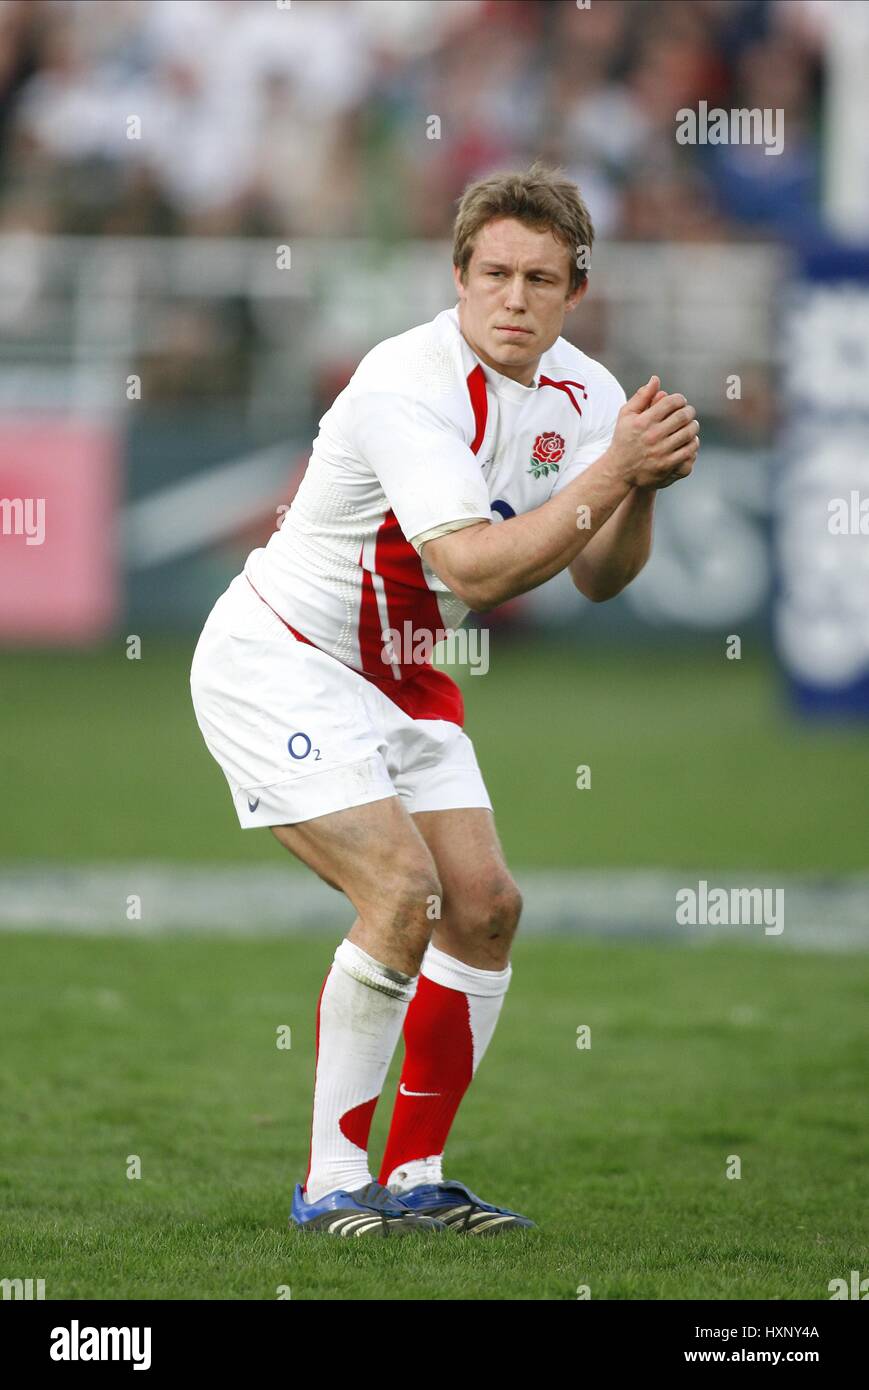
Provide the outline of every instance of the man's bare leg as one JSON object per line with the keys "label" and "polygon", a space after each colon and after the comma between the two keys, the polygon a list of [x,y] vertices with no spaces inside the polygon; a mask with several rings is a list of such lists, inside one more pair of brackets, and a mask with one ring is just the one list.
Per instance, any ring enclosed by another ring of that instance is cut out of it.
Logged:
{"label": "man's bare leg", "polygon": [[397,795],[293,825],[271,827],[278,841],[328,882],[342,890],[359,914],[348,935],[350,940],[386,965],[408,974],[416,974],[434,924],[427,914],[429,899],[440,896],[441,888],[433,855]]}
{"label": "man's bare leg", "polygon": [[522,906],[520,893],[508,870],[491,811],[485,807],[416,813],[412,818],[432,854],[443,889],[442,915],[434,924],[433,943],[440,950],[468,964],[484,970],[499,971],[507,966]]}

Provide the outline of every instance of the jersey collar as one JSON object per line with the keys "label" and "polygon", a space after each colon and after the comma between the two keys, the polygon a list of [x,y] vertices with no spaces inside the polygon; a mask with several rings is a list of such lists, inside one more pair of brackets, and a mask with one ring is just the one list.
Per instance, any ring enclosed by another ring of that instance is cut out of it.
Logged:
{"label": "jersey collar", "polygon": [[472,351],[472,355],[481,366],[490,388],[499,396],[518,403],[524,403],[536,394],[538,387],[538,377],[531,386],[526,386],[498,372],[483,362]]}

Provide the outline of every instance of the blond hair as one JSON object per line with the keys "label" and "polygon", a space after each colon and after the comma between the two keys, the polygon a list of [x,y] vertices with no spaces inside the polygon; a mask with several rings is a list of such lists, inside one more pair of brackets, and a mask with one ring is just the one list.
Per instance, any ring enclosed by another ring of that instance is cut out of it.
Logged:
{"label": "blond hair", "polygon": [[577,186],[568,180],[563,170],[535,161],[526,172],[500,172],[469,184],[460,198],[454,226],[453,261],[464,281],[477,236],[482,227],[496,218],[512,217],[537,230],[549,230],[570,252],[571,267],[570,290],[574,290],[587,280],[587,263],[594,237],[592,220]]}

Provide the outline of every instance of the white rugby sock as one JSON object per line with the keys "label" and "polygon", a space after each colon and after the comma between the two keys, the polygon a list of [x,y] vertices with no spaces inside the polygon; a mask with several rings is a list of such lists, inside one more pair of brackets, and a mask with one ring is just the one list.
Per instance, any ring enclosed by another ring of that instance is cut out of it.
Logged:
{"label": "white rugby sock", "polygon": [[310,1162],[305,1188],[305,1197],[310,1203],[337,1189],[353,1191],[372,1181],[367,1158],[368,1139],[372,1118],[401,1030],[407,1009],[416,989],[417,979],[381,964],[346,938],[338,947],[318,1004],[317,1049]]}

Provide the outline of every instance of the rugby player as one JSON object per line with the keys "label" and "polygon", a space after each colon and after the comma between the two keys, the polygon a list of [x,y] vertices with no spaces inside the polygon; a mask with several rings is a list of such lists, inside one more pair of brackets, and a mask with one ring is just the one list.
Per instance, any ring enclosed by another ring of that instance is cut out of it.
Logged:
{"label": "rugby player", "polygon": [[[241,828],[268,827],[284,847],[347,897],[357,916],[335,953],[318,1003],[312,1129],[307,1177],[295,1190],[289,1222],[307,1231],[350,1237],[432,1233],[495,1234],[534,1225],[530,1218],[485,1200],[443,1171],[443,1151],[457,1111],[491,1040],[511,978],[510,951],[522,904],[498,840],[490,799],[463,723],[463,696],[456,682],[386,634],[428,633],[433,640],[567,569],[578,592],[596,603],[611,598],[633,580],[649,557],[656,492],[690,475],[700,446],[696,411],[653,376],[628,399],[611,372],[561,337],[565,317],[586,294],[593,227],[579,190],[562,172],[537,163],[525,172],[497,174],[469,185],[459,203],[454,232],[455,307],[372,348],[320,422],[307,470],[280,529],[249,557],[209,615],[195,652],[190,679],[195,710],[206,744],[226,775]],[[376,1179],[367,1154],[371,1120],[402,1030],[405,1054],[386,1147]]]}

